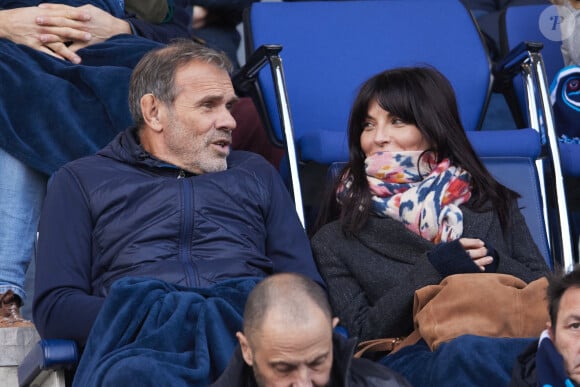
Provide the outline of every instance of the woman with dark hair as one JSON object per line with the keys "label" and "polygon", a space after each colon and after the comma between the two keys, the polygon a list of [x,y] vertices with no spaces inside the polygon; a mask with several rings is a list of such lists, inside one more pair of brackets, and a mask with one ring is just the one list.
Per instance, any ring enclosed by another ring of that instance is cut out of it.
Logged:
{"label": "woman with dark hair", "polygon": [[352,108],[349,125],[349,141],[350,159],[321,209],[312,243],[314,253],[319,269],[327,284],[333,310],[350,334],[362,340],[409,335],[413,329],[412,312],[415,289],[440,282],[447,276],[460,273],[494,272],[510,274],[529,282],[547,274],[548,268],[532,238],[517,205],[518,194],[496,181],[481,162],[467,138],[460,120],[454,92],[448,80],[435,69],[428,67],[390,69],[373,77],[362,85]]}

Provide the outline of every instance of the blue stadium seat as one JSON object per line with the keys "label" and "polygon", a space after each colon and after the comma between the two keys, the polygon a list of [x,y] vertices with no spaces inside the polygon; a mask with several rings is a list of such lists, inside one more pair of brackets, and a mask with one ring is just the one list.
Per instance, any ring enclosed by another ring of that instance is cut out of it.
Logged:
{"label": "blue stadium seat", "polygon": [[[541,144],[539,130],[504,130],[480,131],[492,88],[493,75],[490,61],[480,33],[471,14],[460,2],[453,0],[427,1],[390,0],[386,1],[274,2],[254,3],[244,20],[248,64],[235,78],[252,93],[273,143],[286,148],[289,159],[289,178],[298,213],[304,218],[299,171],[310,163],[326,165],[348,159],[346,133],[349,110],[358,88],[363,81],[387,68],[428,64],[438,69],[449,79],[456,92],[462,121],[479,156],[522,156],[530,153],[529,146],[539,150]],[[549,246],[562,246],[561,250],[551,252],[559,260],[572,260],[568,227],[565,204],[558,201],[557,222],[546,222],[547,226],[556,225],[550,232],[551,240],[558,237],[558,242]],[[552,171],[560,167],[557,160],[548,164]],[[551,157],[553,153],[541,151],[541,157]]]}

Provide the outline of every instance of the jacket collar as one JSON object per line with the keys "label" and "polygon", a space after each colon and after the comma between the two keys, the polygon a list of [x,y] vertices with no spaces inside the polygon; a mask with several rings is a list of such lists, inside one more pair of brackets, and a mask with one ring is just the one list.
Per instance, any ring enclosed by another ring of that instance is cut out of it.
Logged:
{"label": "jacket collar", "polygon": [[106,157],[128,164],[135,165],[139,165],[143,167],[166,168],[171,168],[178,169],[177,167],[156,158],[146,151],[141,145],[138,134],[138,129],[135,127],[130,127],[116,136],[111,142],[96,154]]}
{"label": "jacket collar", "polygon": [[348,386],[349,384],[351,365],[357,342],[356,338],[346,338],[340,334],[336,333],[333,333],[333,361],[331,375],[331,381],[329,385],[335,386]]}
{"label": "jacket collar", "polygon": [[218,387],[222,386],[226,387],[257,387],[257,385],[251,367],[248,366],[243,359],[239,344],[236,348],[232,357],[226,368],[216,382],[211,387]]}

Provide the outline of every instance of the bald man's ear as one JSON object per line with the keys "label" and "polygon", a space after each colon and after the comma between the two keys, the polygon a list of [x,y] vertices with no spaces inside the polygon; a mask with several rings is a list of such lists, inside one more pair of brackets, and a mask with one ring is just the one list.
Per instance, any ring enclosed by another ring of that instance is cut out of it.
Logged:
{"label": "bald man's ear", "polygon": [[333,329],[336,328],[337,324],[338,326],[339,321],[340,321],[338,317],[334,317],[332,320],[332,325]]}
{"label": "bald man's ear", "polygon": [[165,113],[166,107],[152,94],[150,93],[143,96],[140,101],[140,105],[142,113],[143,118],[147,126],[154,130],[154,131],[159,132],[163,129],[163,120]]}
{"label": "bald man's ear", "polygon": [[238,332],[237,331],[236,336],[239,342],[243,358],[247,365],[251,367],[253,366],[253,354],[248,342],[247,338],[245,336],[242,332]]}

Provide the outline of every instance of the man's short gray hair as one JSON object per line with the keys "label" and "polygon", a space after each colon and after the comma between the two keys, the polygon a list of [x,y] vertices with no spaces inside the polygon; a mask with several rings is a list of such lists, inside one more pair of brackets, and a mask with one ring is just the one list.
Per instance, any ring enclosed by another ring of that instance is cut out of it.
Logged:
{"label": "man's short gray hair", "polygon": [[177,91],[174,84],[176,71],[183,65],[195,61],[211,64],[231,74],[234,67],[225,54],[189,40],[178,40],[170,44],[148,52],[138,63],[132,73],[129,89],[129,107],[135,125],[140,128],[144,123],[143,116],[140,105],[141,98],[147,94],[152,94],[165,104],[170,105],[174,102]]}

